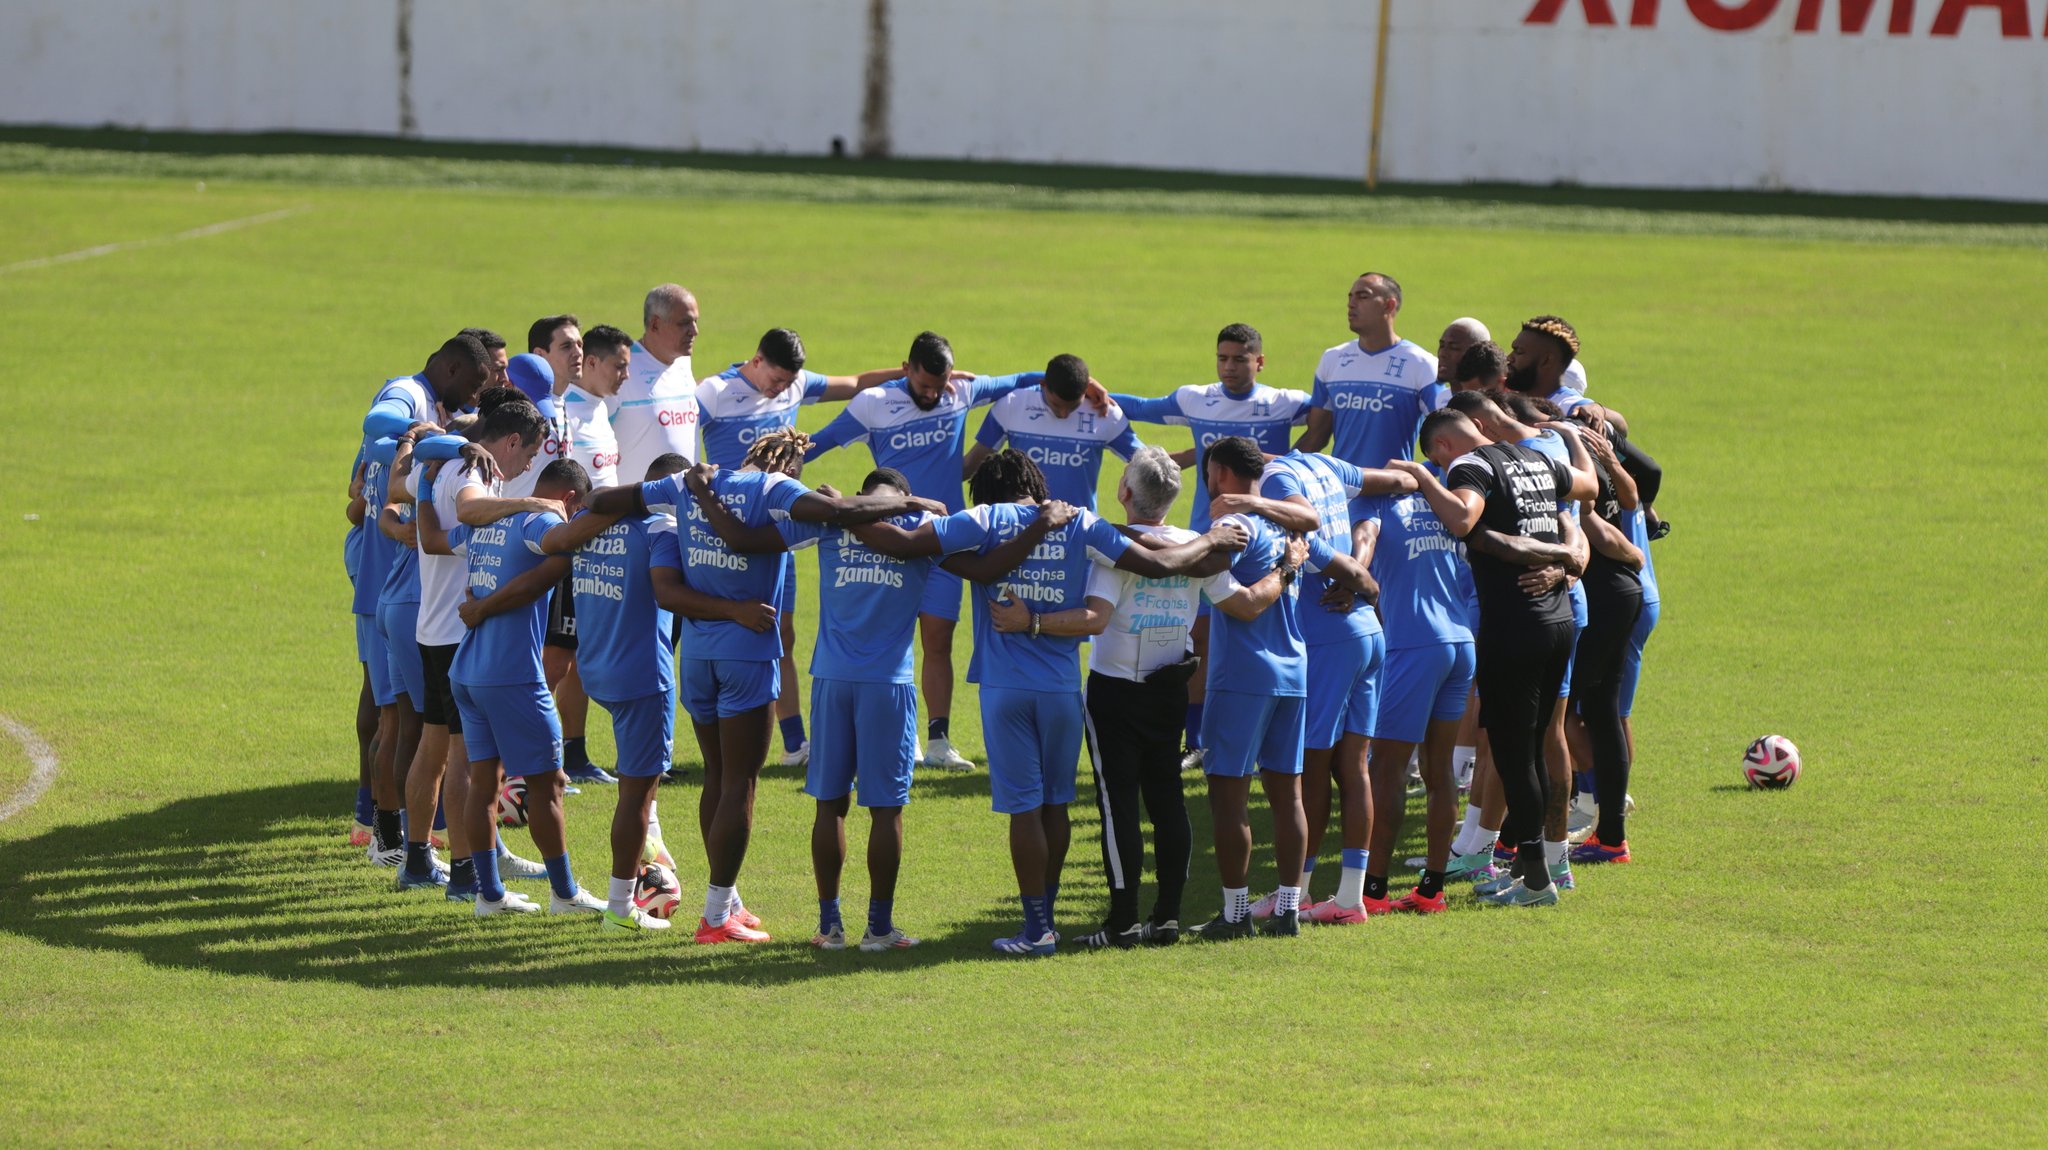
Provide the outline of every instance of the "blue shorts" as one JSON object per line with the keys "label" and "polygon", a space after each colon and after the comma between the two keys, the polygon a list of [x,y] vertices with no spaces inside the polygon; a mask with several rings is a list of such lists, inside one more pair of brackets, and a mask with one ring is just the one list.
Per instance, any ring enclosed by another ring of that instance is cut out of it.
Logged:
{"label": "blue shorts", "polygon": [[929,574],[919,605],[919,613],[957,622],[960,616],[962,595],[965,581],[959,576],[935,566]]}
{"label": "blue shorts", "polygon": [[980,690],[984,743],[988,757],[993,811],[1003,814],[1025,813],[1043,806],[1070,804],[1075,797],[1076,775],[1085,726],[1085,704],[1081,692],[1044,692],[983,686]]}
{"label": "blue shorts", "polygon": [[774,702],[779,697],[780,669],[778,660],[705,660],[681,658],[678,680],[682,704],[695,723],[708,726],[721,718],[739,715]]}
{"label": "blue shorts", "polygon": [[1620,679],[1620,717],[1630,717],[1640,673],[1643,653],[1648,639],[1658,620],[1660,603],[1656,600],[1644,603],[1624,655]]}
{"label": "blue shorts", "polygon": [[1388,651],[1382,672],[1381,704],[1374,737],[1393,741],[1421,744],[1430,721],[1460,719],[1465,712],[1476,669],[1476,645],[1471,640]]}
{"label": "blue shorts", "polygon": [[1576,657],[1577,636],[1583,633],[1588,623],[1588,609],[1582,593],[1573,597],[1573,621],[1575,629],[1571,652],[1566,664],[1564,680],[1559,689],[1558,698],[1569,698],[1572,672]]}
{"label": "blue shorts", "polygon": [[1304,746],[1315,749],[1334,748],[1346,732],[1370,737],[1375,727],[1379,701],[1380,673],[1384,655],[1384,634],[1376,633],[1358,640],[1316,645],[1307,647],[1307,686]]}
{"label": "blue shorts", "polygon": [[380,707],[396,703],[400,685],[392,674],[390,658],[375,615],[355,615],[355,620],[359,661],[363,663],[368,673],[373,703]]}
{"label": "blue shorts", "polygon": [[658,692],[622,701],[595,700],[611,716],[616,752],[616,774],[627,777],[644,778],[662,774],[672,763],[675,702],[671,693]]}
{"label": "blue shorts", "polygon": [[811,749],[803,791],[819,800],[837,800],[857,791],[857,805],[866,808],[902,807],[910,797],[913,769],[919,753],[916,691],[912,684],[813,679],[811,705]]}
{"label": "blue shorts", "polygon": [[451,686],[461,718],[464,743],[471,763],[499,759],[506,777],[521,778],[557,770],[562,766],[563,734],[553,699],[544,683],[485,686],[452,681]]}
{"label": "blue shorts", "polygon": [[424,712],[426,695],[425,673],[417,637],[418,602],[380,603],[377,620],[388,656],[389,674],[394,684],[408,698],[414,712]]}
{"label": "blue shorts", "polygon": [[[795,610],[796,586],[796,559],[794,554],[785,552],[783,556],[780,589],[775,606],[781,619],[793,618]],[[793,657],[794,651],[785,653]]]}
{"label": "blue shorts", "polygon": [[1306,705],[1304,697],[1256,695],[1218,690],[1212,687],[1206,697],[1202,729],[1204,772],[1208,775],[1237,778],[1249,777],[1257,769],[1274,773],[1299,775],[1302,771]]}

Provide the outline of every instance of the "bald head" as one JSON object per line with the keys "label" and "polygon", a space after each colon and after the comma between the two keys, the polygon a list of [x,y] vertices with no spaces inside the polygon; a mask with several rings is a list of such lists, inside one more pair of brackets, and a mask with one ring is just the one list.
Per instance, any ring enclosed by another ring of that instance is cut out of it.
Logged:
{"label": "bald head", "polygon": [[1490,332],[1482,322],[1473,317],[1462,317],[1451,322],[1441,334],[1437,350],[1438,363],[1436,381],[1449,384],[1454,378],[1454,372],[1466,350],[1478,343],[1490,340]]}
{"label": "bald head", "polygon": [[643,305],[644,333],[639,343],[664,365],[690,355],[698,332],[699,315],[697,301],[689,291],[674,282],[657,286],[648,292]]}

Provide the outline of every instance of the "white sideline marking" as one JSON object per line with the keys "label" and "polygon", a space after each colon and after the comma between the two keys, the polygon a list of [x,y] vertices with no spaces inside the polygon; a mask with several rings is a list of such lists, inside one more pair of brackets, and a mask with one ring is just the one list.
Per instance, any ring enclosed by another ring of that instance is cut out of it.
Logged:
{"label": "white sideline marking", "polygon": [[32,764],[30,776],[25,786],[4,802],[0,802],[0,822],[30,807],[45,793],[57,774],[59,761],[52,748],[31,729],[5,716],[0,714],[0,728],[18,743]]}
{"label": "white sideline marking", "polygon": [[0,266],[0,275],[70,263],[124,251],[206,237],[284,219],[308,210],[304,205],[202,226],[167,236],[99,245],[53,256],[30,259]]}

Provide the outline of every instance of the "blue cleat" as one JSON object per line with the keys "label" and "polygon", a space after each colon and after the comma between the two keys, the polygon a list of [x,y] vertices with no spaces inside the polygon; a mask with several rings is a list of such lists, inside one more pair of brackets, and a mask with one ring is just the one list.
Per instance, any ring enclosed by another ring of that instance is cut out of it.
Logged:
{"label": "blue cleat", "polygon": [[596,785],[616,785],[618,781],[614,775],[596,764],[587,764],[582,767],[566,772],[567,778],[573,783]]}
{"label": "blue cleat", "polygon": [[1049,931],[1035,941],[1021,931],[1018,935],[994,940],[992,946],[997,953],[1012,957],[1040,957],[1053,955],[1056,950],[1056,936]]}
{"label": "blue cleat", "polygon": [[444,890],[444,897],[449,901],[467,903],[473,903],[477,895],[477,885],[474,880],[459,884],[451,882]]}
{"label": "blue cleat", "polygon": [[415,874],[402,865],[398,869],[394,884],[394,889],[401,892],[425,887],[445,888],[450,884],[450,873],[445,869],[436,867],[424,875]]}
{"label": "blue cleat", "polygon": [[1541,891],[1532,891],[1518,879],[1512,885],[1492,894],[1481,896],[1480,901],[1488,905],[1514,907],[1555,906],[1559,900],[1557,883],[1548,884]]}

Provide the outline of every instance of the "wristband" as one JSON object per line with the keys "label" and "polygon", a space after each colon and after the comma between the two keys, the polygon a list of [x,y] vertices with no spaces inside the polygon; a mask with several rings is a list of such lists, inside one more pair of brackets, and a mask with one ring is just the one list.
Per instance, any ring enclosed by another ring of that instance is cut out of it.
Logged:
{"label": "wristband", "polygon": [[1030,636],[1035,638],[1040,636],[1041,632],[1041,617],[1038,613],[1034,612],[1030,616],[1030,627],[1029,632]]}

